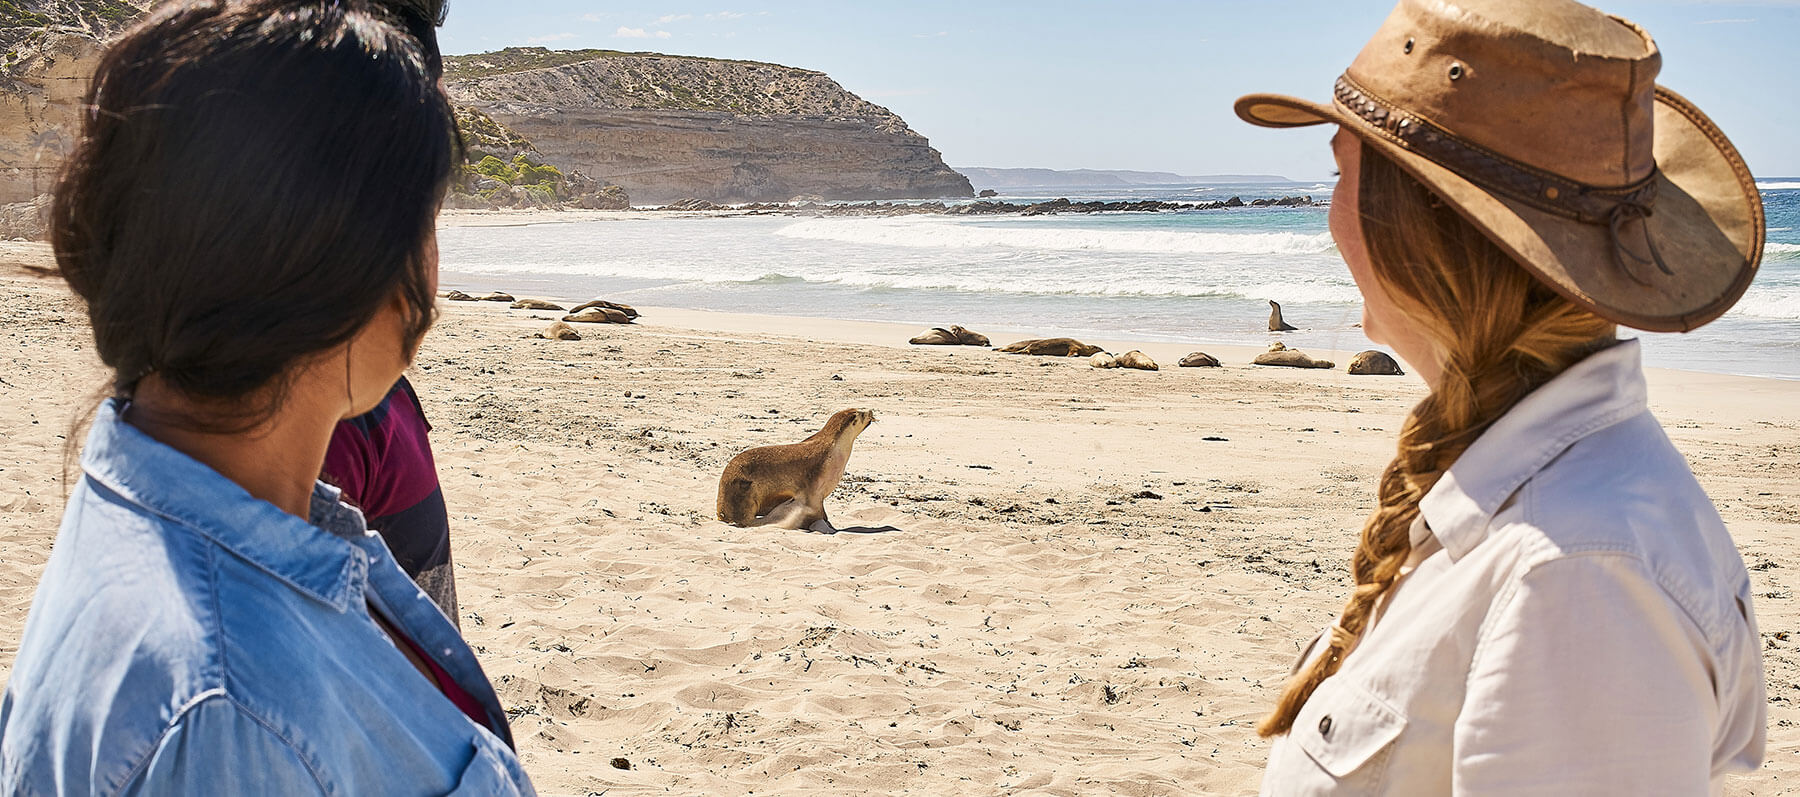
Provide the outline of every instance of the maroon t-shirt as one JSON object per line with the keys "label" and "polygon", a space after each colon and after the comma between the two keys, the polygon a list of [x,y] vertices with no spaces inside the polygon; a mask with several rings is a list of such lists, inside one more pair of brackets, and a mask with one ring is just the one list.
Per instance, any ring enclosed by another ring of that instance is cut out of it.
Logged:
{"label": "maroon t-shirt", "polygon": [[323,479],[343,490],[345,501],[361,509],[369,527],[381,535],[399,564],[454,623],[458,621],[447,513],[428,437],[430,428],[412,385],[402,376],[379,405],[366,414],[340,422],[334,430],[322,472]]}

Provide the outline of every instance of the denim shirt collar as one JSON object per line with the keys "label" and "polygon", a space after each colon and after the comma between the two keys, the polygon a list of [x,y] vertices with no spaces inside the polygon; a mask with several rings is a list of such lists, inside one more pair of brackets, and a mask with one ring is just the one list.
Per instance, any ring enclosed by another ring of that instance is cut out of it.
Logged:
{"label": "denim shirt collar", "polygon": [[1463,558],[1486,538],[1491,519],[1526,482],[1579,440],[1647,410],[1647,389],[1642,371],[1640,342],[1628,339],[1583,359],[1522,399],[1472,443],[1420,502],[1421,516],[1453,560]]}
{"label": "denim shirt collar", "polygon": [[93,482],[152,513],[200,533],[227,550],[311,598],[341,611],[363,604],[369,567],[369,554],[355,542],[369,535],[360,512],[342,503],[339,489],[317,482],[311,500],[310,523],[257,498],[211,468],[154,439],[122,420],[125,402],[111,398],[97,411],[81,457],[83,473]]}

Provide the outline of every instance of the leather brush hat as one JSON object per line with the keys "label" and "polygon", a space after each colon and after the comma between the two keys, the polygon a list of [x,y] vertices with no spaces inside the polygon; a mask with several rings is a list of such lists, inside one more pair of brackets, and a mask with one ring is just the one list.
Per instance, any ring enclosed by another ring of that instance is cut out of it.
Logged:
{"label": "leather brush hat", "polygon": [[1276,128],[1336,123],[1396,162],[1543,282],[1603,318],[1648,331],[1689,331],[1720,316],[1740,298],[1753,278],[1762,255],[1765,223],[1761,199],[1749,170],[1726,136],[1695,106],[1654,82],[1662,59],[1650,35],[1635,24],[1568,0],[1402,0],[1340,79],[1328,105],[1269,93],[1246,95],[1234,103],[1237,115],[1254,124]]}

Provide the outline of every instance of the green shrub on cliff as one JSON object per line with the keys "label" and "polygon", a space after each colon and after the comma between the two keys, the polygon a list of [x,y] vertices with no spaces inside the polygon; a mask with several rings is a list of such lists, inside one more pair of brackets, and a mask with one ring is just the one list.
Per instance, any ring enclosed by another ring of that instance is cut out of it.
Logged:
{"label": "green shrub on cliff", "polygon": [[517,176],[513,169],[500,159],[490,154],[482,158],[474,167],[475,173],[494,178],[503,182],[510,184],[514,182]]}

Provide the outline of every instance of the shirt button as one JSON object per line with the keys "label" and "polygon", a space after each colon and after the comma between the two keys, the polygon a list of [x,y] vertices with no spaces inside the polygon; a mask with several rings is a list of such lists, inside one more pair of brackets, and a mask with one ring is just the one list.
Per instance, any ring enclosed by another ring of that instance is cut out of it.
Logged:
{"label": "shirt button", "polygon": [[1320,720],[1318,726],[1318,731],[1322,737],[1328,736],[1332,727],[1332,719],[1330,715],[1325,715]]}

